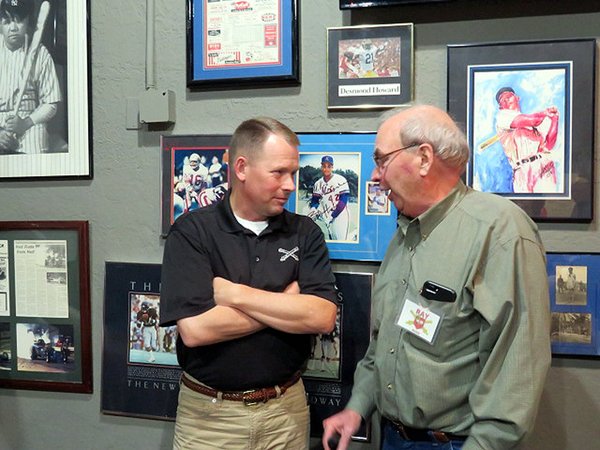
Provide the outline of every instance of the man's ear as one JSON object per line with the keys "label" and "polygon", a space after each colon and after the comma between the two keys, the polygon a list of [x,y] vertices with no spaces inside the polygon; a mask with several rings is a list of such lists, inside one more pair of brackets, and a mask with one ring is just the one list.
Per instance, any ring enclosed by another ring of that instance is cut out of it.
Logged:
{"label": "man's ear", "polygon": [[248,167],[248,164],[245,156],[239,156],[235,161],[233,166],[234,170],[234,174],[236,179],[242,182],[244,182],[246,178],[246,171]]}
{"label": "man's ear", "polygon": [[434,150],[432,146],[428,143],[424,143],[419,146],[419,154],[421,158],[420,172],[421,176],[427,175],[431,169],[433,163],[434,157]]}

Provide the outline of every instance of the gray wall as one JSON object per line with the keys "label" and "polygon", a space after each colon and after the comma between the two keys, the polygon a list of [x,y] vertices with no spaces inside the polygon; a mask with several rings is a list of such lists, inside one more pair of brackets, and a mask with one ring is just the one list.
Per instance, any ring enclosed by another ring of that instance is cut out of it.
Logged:
{"label": "gray wall", "polygon": [[[156,0],[156,44],[157,88],[175,90],[177,102],[177,122],[171,129],[160,131],[126,131],[125,126],[125,97],[137,97],[144,90],[145,1],[102,0],[91,2],[93,144],[95,175],[93,181],[11,182],[2,184],[0,199],[1,220],[89,220],[91,232],[91,280],[94,393],[90,395],[0,389],[0,449],[60,448],[64,450],[137,448],[147,450],[169,448],[173,433],[173,423],[104,415],[100,413],[104,265],[106,261],[157,263],[161,261],[163,242],[160,236],[159,136],[163,133],[230,133],[240,121],[254,115],[274,115],[298,131],[337,131],[376,130],[378,121],[376,112],[346,112],[328,113],[326,109],[325,49],[326,27],[375,22],[407,22],[415,20],[398,8],[390,12],[379,11],[373,18],[338,11],[337,0],[305,0],[301,6],[301,50],[302,86],[293,88],[261,89],[206,92],[188,92],[185,87],[185,9],[183,1]],[[446,107],[446,44],[599,36],[600,13],[589,13],[473,21],[420,21],[415,28],[416,60],[416,101]],[[534,434],[526,448],[576,450],[595,447],[597,434],[594,424],[600,412],[600,390],[596,388],[600,361],[555,357],[544,392],[540,413]],[[590,224],[544,224],[540,226],[544,243],[549,251],[600,251],[600,235],[595,221]],[[346,264],[337,268],[355,267]]]}

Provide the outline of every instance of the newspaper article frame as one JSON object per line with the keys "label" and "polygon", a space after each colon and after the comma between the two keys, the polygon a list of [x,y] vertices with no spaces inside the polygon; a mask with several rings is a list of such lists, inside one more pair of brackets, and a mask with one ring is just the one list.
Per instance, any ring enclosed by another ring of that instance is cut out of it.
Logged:
{"label": "newspaper article frame", "polygon": [[8,221],[0,223],[0,290],[4,292],[4,301],[0,309],[0,387],[18,389],[83,393],[93,393],[92,372],[90,298],[89,225],[87,221],[29,221],[23,222]]}

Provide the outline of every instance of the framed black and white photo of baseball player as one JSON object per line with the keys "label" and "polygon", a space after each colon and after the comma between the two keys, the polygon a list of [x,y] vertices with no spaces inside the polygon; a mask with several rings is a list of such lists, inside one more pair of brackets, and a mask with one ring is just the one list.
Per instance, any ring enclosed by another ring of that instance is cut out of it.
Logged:
{"label": "framed black and white photo of baseball player", "polygon": [[547,252],[547,269],[551,306],[551,343],[553,353],[560,354],[600,355],[600,319],[598,315],[598,303],[600,272],[600,254],[590,253],[567,253]]}
{"label": "framed black and white photo of baseball player", "polygon": [[411,103],[413,98],[413,23],[401,24],[339,27],[327,28],[327,105],[329,110],[354,109],[378,109],[394,107]]}
{"label": "framed black and white photo of baseball player", "polygon": [[89,1],[67,0],[0,0],[1,36],[0,41],[0,64],[2,75],[0,79],[0,181],[60,179],[90,179],[92,175],[89,67],[90,50],[89,37]]}
{"label": "framed black and white photo of baseball player", "polygon": [[228,147],[231,135],[166,135],[161,137],[162,163],[162,233],[165,237],[172,223],[183,213],[221,201],[229,187],[228,156]]}
{"label": "framed black and white photo of baseball player", "polygon": [[81,393],[92,393],[92,376],[89,247],[89,226],[87,221],[37,221],[33,222],[0,222],[0,388]]}
{"label": "framed black and white photo of baseball player", "polygon": [[260,86],[289,85],[296,85],[300,83],[299,72],[299,45],[298,0],[225,1],[211,0],[187,0],[187,87],[192,88],[210,89],[219,88],[243,88]]}
{"label": "framed black and white photo of baseball player", "polygon": [[478,190],[502,195],[516,202],[533,218],[540,221],[589,221],[593,218],[592,209],[594,119],[595,39],[448,46],[448,111],[457,121],[464,122],[472,154],[465,177],[468,185]]}
{"label": "framed black and white photo of baseball player", "polygon": [[296,190],[286,204],[286,209],[296,213],[310,216],[320,227],[324,234],[331,258],[343,260],[382,261],[387,245],[396,229],[396,212],[391,204],[389,214],[371,214],[366,206],[369,201],[368,182],[374,167],[372,157],[376,133],[297,133],[300,140],[300,165],[296,178]]}

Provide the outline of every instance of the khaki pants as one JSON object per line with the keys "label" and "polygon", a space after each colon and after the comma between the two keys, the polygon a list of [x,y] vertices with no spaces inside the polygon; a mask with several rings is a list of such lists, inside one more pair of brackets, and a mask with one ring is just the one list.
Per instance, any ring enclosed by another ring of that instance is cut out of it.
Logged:
{"label": "khaki pants", "polygon": [[280,398],[272,399],[265,403],[249,406],[237,401],[218,400],[191,390],[181,383],[175,429],[173,450],[202,450],[206,449],[225,450],[307,450],[309,445],[309,410],[302,381],[301,380],[286,391]]}

